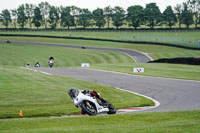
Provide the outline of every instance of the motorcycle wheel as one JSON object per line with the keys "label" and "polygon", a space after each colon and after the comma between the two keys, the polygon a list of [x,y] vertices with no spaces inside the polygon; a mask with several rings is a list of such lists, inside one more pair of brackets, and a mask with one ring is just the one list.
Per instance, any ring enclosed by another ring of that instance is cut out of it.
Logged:
{"label": "motorcycle wheel", "polygon": [[88,101],[84,101],[81,105],[81,107],[85,113],[87,113],[89,115],[97,115],[97,111],[95,107],[95,105]]}
{"label": "motorcycle wheel", "polygon": [[116,110],[114,106],[110,103],[108,105],[109,112],[108,110],[107,114],[116,114]]}
{"label": "motorcycle wheel", "polygon": [[101,99],[102,101],[104,106],[105,106],[110,110],[106,113],[109,114],[116,114],[116,110],[114,106],[109,102],[106,100],[102,98]]}
{"label": "motorcycle wheel", "polygon": [[52,68],[53,66],[53,64],[49,64],[49,67]]}

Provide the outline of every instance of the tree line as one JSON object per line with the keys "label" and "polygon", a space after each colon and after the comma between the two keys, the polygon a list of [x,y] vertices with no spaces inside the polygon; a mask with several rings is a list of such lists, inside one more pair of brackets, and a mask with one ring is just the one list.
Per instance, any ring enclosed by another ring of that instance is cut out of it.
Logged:
{"label": "tree line", "polygon": [[195,28],[198,28],[198,24],[200,24],[200,0],[189,0],[181,4],[177,4],[173,9],[171,6],[167,6],[163,13],[160,10],[156,3],[152,3],[146,4],[145,8],[139,5],[129,6],[126,11],[122,7],[118,6],[113,8],[109,6],[102,9],[98,8],[92,11],[86,8],[82,9],[75,6],[62,6],[58,7],[50,5],[48,2],[42,2],[36,6],[36,5],[26,3],[21,5],[16,9],[11,10],[5,9],[0,14],[0,20],[7,30],[10,23],[12,23],[16,29],[18,24],[22,30],[27,23],[31,29],[33,24],[38,28],[44,26],[46,30],[49,25],[52,29],[56,29],[59,24],[61,28],[67,27],[68,29],[73,26],[77,29],[77,26],[81,26],[85,28],[96,25],[100,29],[105,26],[109,29],[111,22],[117,29],[126,24],[135,29],[139,28],[142,25],[146,25],[152,29],[156,26],[161,26],[166,25],[171,29],[174,25],[178,23],[179,28],[183,28],[180,26],[183,24],[188,28],[193,24],[195,24]]}

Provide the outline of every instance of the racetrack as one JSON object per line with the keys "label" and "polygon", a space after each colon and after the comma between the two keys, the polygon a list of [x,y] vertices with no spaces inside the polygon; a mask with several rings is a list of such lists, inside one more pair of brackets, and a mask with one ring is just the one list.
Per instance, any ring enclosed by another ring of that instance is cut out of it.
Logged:
{"label": "racetrack", "polygon": [[[131,50],[124,49],[112,48],[108,48],[92,47],[85,47],[81,46],[69,45],[58,44],[52,43],[47,43],[31,42],[26,42],[12,41],[12,44],[22,45],[20,44],[27,45],[38,45],[47,46],[62,47],[74,48],[83,49],[99,50],[108,50],[117,52],[121,52],[127,54],[132,57],[135,61],[137,63],[145,63],[150,61],[153,60],[151,57],[144,53],[139,52]],[[2,42],[0,42],[0,43],[4,43]]]}
{"label": "racetrack", "polygon": [[49,73],[55,75],[71,77],[95,82],[120,88],[126,90],[138,93],[152,98],[160,102],[160,106],[146,111],[151,112],[157,112],[176,111],[195,110],[199,110],[200,108],[200,96],[199,98],[200,90],[200,83],[199,81],[187,80],[175,79],[163,78],[143,76],[139,76],[120,73],[105,71],[88,69],[74,68],[32,68],[30,69],[37,70],[43,72]]}
{"label": "racetrack", "polygon": [[[105,71],[86,69],[72,68],[30,68],[35,69],[43,72],[50,73],[56,75],[71,77],[80,79],[87,80],[103,84],[112,86],[130,91],[145,95],[154,99],[160,102],[160,106],[156,108],[148,110],[150,112],[173,111],[192,110],[200,110],[200,96],[199,98],[200,90],[200,81],[185,80],[173,79],[164,78],[160,78],[144,76],[140,76],[117,73]],[[83,47],[87,49],[104,50],[109,50],[126,53],[133,57],[137,63],[143,63],[147,62],[151,59],[146,55],[142,53],[130,50],[110,48]],[[51,46],[62,47],[79,48],[83,48],[80,46],[67,45],[55,44],[44,43],[26,42],[11,42],[14,44],[18,45],[22,44],[27,45],[40,45]]]}

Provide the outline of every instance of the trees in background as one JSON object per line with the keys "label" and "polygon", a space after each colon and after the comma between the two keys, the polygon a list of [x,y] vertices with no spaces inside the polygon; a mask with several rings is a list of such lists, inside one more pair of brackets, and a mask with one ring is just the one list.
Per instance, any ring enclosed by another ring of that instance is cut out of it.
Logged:
{"label": "trees in background", "polygon": [[57,23],[59,19],[59,16],[57,8],[54,6],[50,6],[50,8],[48,20],[49,23],[51,28],[54,29],[56,29]]}
{"label": "trees in background", "polygon": [[23,30],[24,28],[24,27],[27,21],[28,17],[26,15],[24,3],[22,6],[21,4],[17,10],[17,21],[19,25],[20,25]]}
{"label": "trees in background", "polygon": [[124,19],[125,21],[125,12],[123,8],[118,6],[117,6],[113,8],[113,12],[112,19],[113,24],[117,29],[124,24],[125,24]]}
{"label": "trees in background", "polygon": [[157,3],[149,3],[151,4],[147,4],[145,9],[144,10],[144,16],[146,25],[150,27],[152,29],[154,29],[154,26],[157,26],[162,20],[162,15],[159,8],[156,4]]}
{"label": "trees in background", "polygon": [[180,28],[181,28],[182,18],[182,14],[181,16],[182,12],[182,5],[180,4],[178,4],[174,7],[176,15],[179,27]]}
{"label": "trees in background", "polygon": [[36,7],[34,10],[33,22],[34,24],[37,28],[37,29],[41,26],[42,18],[41,12],[39,7]]}
{"label": "trees in background", "polygon": [[34,13],[34,8],[35,8],[33,4],[30,4],[26,3],[25,6],[25,10],[27,18],[30,28],[31,30],[32,26],[32,21]]}
{"label": "trees in background", "polygon": [[200,24],[200,0],[187,0],[187,3],[179,4],[176,5],[173,10],[171,6],[168,6],[162,14],[160,10],[156,3],[148,3],[144,9],[142,6],[137,5],[128,7],[126,11],[121,7],[117,6],[113,8],[108,6],[103,9],[98,8],[92,11],[92,12],[87,9],[82,9],[75,6],[68,6],[64,7],[64,6],[59,7],[52,6],[47,2],[41,2],[38,6],[30,4],[21,5],[16,9],[10,10],[3,10],[0,16],[0,19],[3,25],[5,25],[7,29],[9,24],[11,21],[16,29],[18,24],[22,30],[27,23],[31,29],[33,23],[38,29],[41,25],[48,29],[49,25],[52,29],[55,29],[59,23],[61,28],[66,27],[70,28],[71,26],[75,26],[76,29],[78,25],[84,28],[96,25],[99,29],[103,27],[107,24],[107,28],[109,29],[111,23],[117,29],[127,23],[131,27],[136,29],[142,25],[149,26],[152,30],[156,26],[167,25],[171,29],[173,25],[178,23],[179,29],[183,23],[187,29],[194,23],[196,28],[198,28],[198,24]]}
{"label": "trees in background", "polygon": [[17,11],[18,10],[15,9],[11,10],[12,21],[15,28],[16,30],[17,26]]}
{"label": "trees in background", "polygon": [[62,7],[60,8],[61,12],[61,24],[64,28],[65,27],[67,26],[69,30],[70,25],[71,26],[74,26],[74,16],[71,15],[71,7]]}
{"label": "trees in background", "polygon": [[78,23],[78,18],[80,14],[81,9],[75,6],[71,6],[71,10],[70,15],[71,13],[74,18],[74,23],[75,29],[77,27]]}
{"label": "trees in background", "polygon": [[45,30],[47,28],[47,24],[50,10],[50,4],[47,2],[41,2],[39,5],[40,10],[42,15],[42,25],[45,25]]}
{"label": "trees in background", "polygon": [[113,13],[113,9],[109,6],[108,6],[104,8],[104,14],[106,21],[108,30],[110,28],[110,24],[112,17]]}
{"label": "trees in background", "polygon": [[174,24],[175,25],[177,21],[176,16],[176,15],[173,11],[171,6],[168,6],[163,13],[163,17],[164,21],[166,24],[166,25],[170,27],[170,30]]}
{"label": "trees in background", "polygon": [[98,26],[99,30],[101,27],[104,27],[106,22],[104,18],[104,16],[103,9],[98,8],[92,12],[93,18],[94,22],[95,20],[95,25]]}
{"label": "trees in background", "polygon": [[188,4],[187,3],[183,3],[183,10],[181,15],[182,19],[182,23],[186,25],[187,29],[188,29],[191,24],[193,24],[193,13],[192,12],[189,8]]}
{"label": "trees in background", "polygon": [[81,9],[80,12],[80,14],[78,18],[78,23],[81,27],[82,25],[84,29],[85,28],[91,25],[92,13],[87,9]]}
{"label": "trees in background", "polygon": [[7,29],[9,24],[12,20],[11,19],[11,15],[9,10],[5,9],[5,11],[4,9],[0,15],[0,19],[2,22],[5,27],[6,25],[6,29]]}
{"label": "trees in background", "polygon": [[139,28],[140,26],[143,22],[144,20],[144,11],[142,6],[136,5],[137,6],[132,6],[128,7],[127,12],[127,21],[129,22],[129,26],[131,26],[135,28],[136,30],[138,26]]}
{"label": "trees in background", "polygon": [[190,0],[188,1],[189,7],[191,10],[194,16],[193,18],[194,20],[195,28],[198,28],[197,25],[200,24],[200,0]]}

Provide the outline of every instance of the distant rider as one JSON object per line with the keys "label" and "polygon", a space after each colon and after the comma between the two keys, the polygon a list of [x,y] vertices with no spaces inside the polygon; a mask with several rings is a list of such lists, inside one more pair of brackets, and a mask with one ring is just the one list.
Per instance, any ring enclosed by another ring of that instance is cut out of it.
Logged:
{"label": "distant rider", "polygon": [[40,63],[38,62],[36,62],[35,67],[40,67]]}
{"label": "distant rider", "polygon": [[51,56],[49,59],[49,63],[48,61],[50,67],[53,67],[54,61],[54,57]]}

